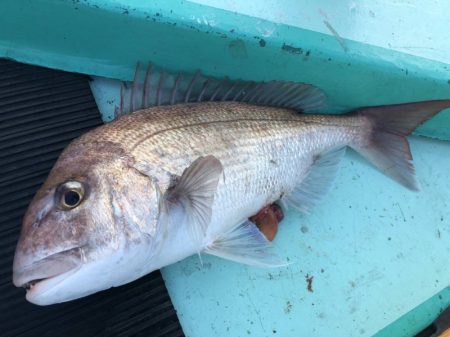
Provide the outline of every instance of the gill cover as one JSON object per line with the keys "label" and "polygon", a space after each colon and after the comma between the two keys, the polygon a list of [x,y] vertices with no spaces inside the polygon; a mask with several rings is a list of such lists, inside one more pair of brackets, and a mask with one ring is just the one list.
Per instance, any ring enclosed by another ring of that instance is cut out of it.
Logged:
{"label": "gill cover", "polygon": [[[214,196],[220,178],[223,172],[223,167],[220,161],[216,157],[209,155],[209,156],[197,158],[190,166],[185,169],[175,186],[167,190],[164,196],[160,196],[160,226],[165,227],[171,213],[179,212],[183,216],[178,220],[182,222],[178,226],[184,225],[188,226],[188,231],[192,240],[197,247],[201,247],[203,238],[205,237],[206,231],[211,219],[212,207],[214,200]],[[142,165],[140,172],[147,175],[152,180],[151,175],[142,170]]]}

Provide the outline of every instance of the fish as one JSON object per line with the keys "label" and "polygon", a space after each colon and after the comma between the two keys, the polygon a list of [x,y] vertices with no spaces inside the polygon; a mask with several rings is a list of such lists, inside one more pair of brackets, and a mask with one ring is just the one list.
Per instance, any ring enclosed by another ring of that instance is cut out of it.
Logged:
{"label": "fish", "polygon": [[[151,272],[193,255],[209,254],[244,264],[262,267],[281,267],[287,263],[273,251],[271,241],[276,232],[273,223],[282,218],[278,208],[272,208],[274,204],[307,213],[322,199],[332,184],[341,159],[347,147],[354,149],[385,174],[410,190],[418,190],[407,136],[418,126],[442,110],[450,107],[448,99],[361,108],[340,115],[317,114],[324,101],[325,94],[314,86],[303,83],[277,81],[261,82],[221,80],[199,74],[167,74],[149,66],[143,79],[136,74],[133,83],[122,85],[120,105],[116,110],[117,119],[86,133],[71,143],[60,156],[42,187],[38,190],[25,214],[13,261],[13,284],[26,289],[26,300],[37,305],[48,305],[72,300],[131,282]],[[267,238],[254,222],[268,218],[271,235]]]}

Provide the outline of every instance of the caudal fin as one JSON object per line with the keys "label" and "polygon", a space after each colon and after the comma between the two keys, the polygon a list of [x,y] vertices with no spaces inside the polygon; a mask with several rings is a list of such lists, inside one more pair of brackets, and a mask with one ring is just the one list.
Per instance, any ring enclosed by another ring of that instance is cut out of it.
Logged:
{"label": "caudal fin", "polygon": [[412,157],[408,141],[406,138],[413,130],[443,109],[450,107],[450,100],[435,100],[421,102],[393,105],[372,107],[361,109],[355,112],[357,115],[367,117],[371,125],[371,133],[367,142],[362,146],[354,146],[354,148],[384,173],[411,190],[418,190],[418,186],[414,175],[415,171],[412,161]]}

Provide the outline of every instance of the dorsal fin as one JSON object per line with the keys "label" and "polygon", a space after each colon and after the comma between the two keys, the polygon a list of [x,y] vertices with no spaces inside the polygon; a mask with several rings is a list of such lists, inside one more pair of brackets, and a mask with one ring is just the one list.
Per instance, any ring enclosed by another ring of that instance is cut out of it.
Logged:
{"label": "dorsal fin", "polygon": [[172,74],[149,64],[145,71],[141,71],[138,63],[133,82],[124,82],[121,87],[121,101],[115,112],[116,117],[149,107],[194,102],[221,101],[228,101],[245,102],[260,105],[289,108],[302,112],[314,111],[323,106],[325,95],[321,90],[309,84],[284,81],[278,81],[260,82],[224,79],[220,79],[205,76],[198,72],[191,74],[186,73]]}

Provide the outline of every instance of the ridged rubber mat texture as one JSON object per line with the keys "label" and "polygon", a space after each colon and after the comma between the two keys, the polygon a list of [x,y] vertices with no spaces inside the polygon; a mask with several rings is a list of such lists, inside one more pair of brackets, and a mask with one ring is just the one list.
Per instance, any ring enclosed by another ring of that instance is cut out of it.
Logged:
{"label": "ridged rubber mat texture", "polygon": [[159,271],[127,285],[102,292],[80,300],[44,307],[33,305],[25,301],[25,290],[16,288],[12,283],[12,265],[14,252],[20,229],[22,217],[35,192],[43,182],[59,154],[72,139],[102,123],[93,97],[91,93],[87,77],[80,75],[31,66],[0,59],[0,336],[60,336],[165,336],[170,337],[183,336],[182,330]]}

